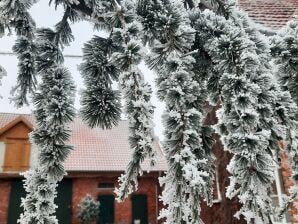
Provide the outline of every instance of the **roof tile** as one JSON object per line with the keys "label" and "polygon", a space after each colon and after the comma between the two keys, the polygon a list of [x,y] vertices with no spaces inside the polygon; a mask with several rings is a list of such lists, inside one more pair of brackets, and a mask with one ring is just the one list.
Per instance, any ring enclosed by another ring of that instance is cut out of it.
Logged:
{"label": "roof tile", "polygon": [[243,10],[247,12],[250,17],[256,22],[274,30],[277,30],[285,26],[288,21],[294,18],[298,15],[298,0],[238,0],[238,4]]}

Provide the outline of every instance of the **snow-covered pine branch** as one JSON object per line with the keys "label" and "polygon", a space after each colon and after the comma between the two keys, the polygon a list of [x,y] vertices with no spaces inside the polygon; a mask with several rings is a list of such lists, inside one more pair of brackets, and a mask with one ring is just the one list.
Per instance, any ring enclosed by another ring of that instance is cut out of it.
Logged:
{"label": "snow-covered pine branch", "polygon": [[150,101],[152,91],[149,86],[145,83],[142,72],[138,68],[134,67],[129,71],[121,73],[119,80],[122,92],[126,100],[125,107],[126,114],[130,115],[129,119],[131,136],[130,134],[129,141],[133,151],[132,158],[126,169],[126,173],[119,178],[120,185],[116,192],[120,201],[123,201],[132,192],[137,189],[138,183],[138,176],[143,174],[141,163],[147,158],[151,159],[151,166],[155,166],[155,153],[153,150],[153,128],[152,117],[154,109]]}
{"label": "snow-covered pine branch", "polygon": [[285,201],[283,208],[280,209],[282,213],[286,211],[290,203],[294,202],[298,209],[298,203],[294,201],[297,200],[298,196],[298,132],[297,134],[298,126],[298,93],[297,95],[298,87],[298,62],[297,58],[298,54],[298,19],[289,22],[286,27],[271,39],[271,51],[273,58],[273,63],[277,66],[275,73],[276,77],[284,91],[288,91],[291,95],[287,98],[292,98],[296,106],[284,105],[285,100],[282,99],[280,107],[283,113],[278,113],[284,123],[286,123],[288,127],[287,134],[287,144],[286,151],[289,158],[292,170],[292,179],[294,183],[290,190],[291,194]]}
{"label": "snow-covered pine branch", "polygon": [[[7,73],[5,69],[0,65],[0,85],[1,87],[2,83],[1,81],[3,77],[7,75]],[[0,97],[1,99],[1,94]]]}
{"label": "snow-covered pine branch", "polygon": [[202,223],[200,216],[200,201],[203,197],[210,205],[212,201],[213,163],[213,158],[205,149],[202,137],[202,129],[203,117],[202,110],[204,102],[204,89],[196,80],[195,74],[191,70],[191,65],[195,60],[189,56],[182,59],[173,54],[166,64],[162,68],[159,75],[165,78],[160,82],[159,89],[160,93],[167,93],[163,96],[166,104],[166,110],[164,115],[165,133],[165,139],[163,145],[168,163],[169,169],[165,177],[161,178],[161,182],[165,188],[161,198],[167,208],[162,211],[161,218],[166,217],[166,223]]}
{"label": "snow-covered pine branch", "polygon": [[72,146],[66,144],[70,136],[70,132],[69,123],[73,120],[75,113],[73,105],[74,103],[74,94],[75,88],[70,73],[63,65],[63,57],[61,51],[61,47],[73,39],[71,30],[64,27],[68,27],[69,8],[65,8],[65,13],[60,23],[57,24],[55,31],[48,29],[40,29],[37,34],[36,44],[38,55],[36,58],[36,69],[42,80],[37,89],[34,96],[36,127],[32,135],[33,141],[39,148],[37,165],[24,174],[25,180],[24,186],[27,193],[26,197],[22,199],[22,205],[24,208],[24,212],[19,219],[19,223],[23,224],[34,223],[46,223],[53,224],[58,222],[55,216],[55,208],[54,199],[56,196],[56,187],[58,182],[61,181],[65,173],[63,163],[72,149]]}
{"label": "snow-covered pine branch", "polygon": [[[286,66],[281,89],[272,77],[272,68],[269,64],[269,49],[264,40],[250,23],[246,16],[237,11],[234,0],[225,1],[162,0],[113,1],[73,0],[53,0],[55,6],[63,5],[66,11],[61,21],[56,26],[54,31],[50,29],[41,29],[36,33],[34,23],[27,11],[35,1],[4,0],[0,2],[0,33],[14,28],[19,37],[14,49],[20,59],[17,89],[17,104],[27,103],[27,93],[34,91],[35,112],[37,127],[32,137],[40,149],[38,166],[26,173],[25,187],[28,194],[22,203],[26,211],[20,219],[20,223],[56,223],[54,199],[57,181],[61,180],[65,172],[62,163],[66,158],[71,149],[66,143],[70,135],[68,124],[74,117],[73,100],[74,87],[69,73],[63,66],[63,58],[61,49],[73,39],[68,21],[75,21],[85,16],[98,29],[103,29],[110,34],[108,38],[95,37],[85,45],[83,62],[80,68],[87,88],[83,91],[81,113],[85,121],[92,127],[110,128],[120,120],[120,93],[112,88],[112,82],[119,81],[120,89],[125,101],[125,109],[130,125],[130,143],[133,150],[133,155],[125,173],[120,179],[120,186],[116,191],[120,200],[124,200],[137,186],[137,177],[141,170],[141,162],[148,157],[153,157],[152,143],[153,139],[152,124],[153,107],[150,102],[151,90],[138,67],[145,54],[144,47],[148,47],[150,54],[147,58],[147,64],[157,72],[157,86],[159,98],[167,104],[163,120],[166,128],[164,146],[169,169],[165,177],[161,179],[164,189],[162,199],[167,208],[160,215],[166,218],[166,223],[202,223],[200,216],[200,201],[204,198],[210,205],[212,200],[212,187],[214,171],[212,149],[212,131],[210,127],[202,125],[206,114],[205,106],[207,102],[221,107],[218,112],[219,122],[217,128],[226,149],[234,154],[231,162],[228,168],[232,175],[228,193],[229,198],[237,196],[243,206],[237,215],[242,215],[250,222],[269,223],[272,207],[269,193],[275,167],[272,150],[278,151],[278,141],[287,137],[289,144],[288,150],[294,169],[294,179],[296,178],[297,154],[297,106],[292,101],[289,92],[296,101],[295,79],[289,79],[296,76],[296,58],[295,49],[296,43],[285,45],[293,40],[293,35],[278,38],[283,50],[275,54],[281,67]],[[42,76],[41,83],[35,91],[35,71]],[[215,12],[201,11],[207,7]],[[294,24],[291,29],[296,30]]]}
{"label": "snow-covered pine branch", "polygon": [[120,97],[118,91],[113,90],[111,86],[113,81],[119,81],[121,93],[125,102],[125,112],[128,118],[130,127],[130,133],[129,140],[132,151],[132,161],[128,166],[123,176],[119,178],[120,186],[116,191],[119,200],[124,200],[131,192],[137,188],[137,178],[141,171],[141,164],[145,158],[149,158],[153,161],[154,153],[152,145],[153,139],[153,107],[150,102],[151,98],[151,88],[144,80],[144,76],[138,68],[144,53],[142,44],[139,40],[141,31],[135,13],[135,5],[130,1],[121,1],[121,3],[115,0],[108,3],[100,1],[96,2],[87,2],[87,5],[94,9],[92,15],[95,21],[95,27],[104,29],[110,33],[109,39],[94,37],[84,48],[84,62],[81,66],[81,71],[87,88],[83,91],[81,115],[88,125],[92,127],[99,126],[103,128],[110,128],[118,123],[121,114],[120,105]]}
{"label": "snow-covered pine branch", "polygon": [[10,33],[13,29],[17,35],[17,39],[15,44],[13,47],[13,51],[17,54],[18,60],[18,73],[17,84],[12,88],[13,100],[16,106],[19,107],[29,103],[28,99],[28,95],[33,93],[36,87],[35,67],[34,66],[35,61],[36,47],[33,41],[35,33],[35,23],[31,17],[28,11],[35,2],[35,0],[22,1],[18,0],[5,0],[0,2],[0,9],[1,13],[0,20],[0,37],[2,32],[4,33],[7,28]]}
{"label": "snow-covered pine branch", "polygon": [[138,39],[141,35],[140,25],[135,14],[135,6],[129,1],[124,1],[120,4],[115,0],[114,5],[116,14],[119,21],[119,28],[117,28],[111,32],[111,38],[118,43],[121,43],[121,50],[112,54],[110,60],[116,67],[122,71],[119,78],[120,89],[125,101],[125,112],[128,118],[130,133],[129,140],[130,146],[133,151],[131,161],[128,165],[124,174],[119,179],[119,186],[115,191],[118,200],[122,201],[129,196],[129,194],[138,188],[138,175],[142,175],[141,163],[148,157],[151,161],[151,165],[155,165],[155,152],[153,149],[153,115],[154,109],[151,103],[151,95],[152,93],[150,85],[144,81],[144,76],[138,67],[145,53],[142,43]]}
{"label": "snow-covered pine branch", "polygon": [[120,48],[117,43],[116,45],[111,38],[106,39],[101,37],[95,36],[93,39],[86,43],[83,49],[83,62],[80,66],[80,69],[86,88],[82,91],[81,102],[82,107],[80,112],[83,120],[92,128],[98,126],[102,128],[112,128],[112,126],[117,125],[121,117],[121,104],[120,91],[112,89],[112,82],[117,81],[120,71],[117,67],[109,62],[110,54]]}
{"label": "snow-covered pine branch", "polygon": [[165,138],[163,144],[163,148],[165,152],[169,169],[165,176],[160,181],[164,186],[163,194],[161,198],[166,208],[160,213],[160,218],[166,218],[166,223],[202,223],[200,216],[200,201],[203,197],[210,205],[212,202],[212,187],[214,171],[213,164],[211,132],[208,128],[203,126],[203,122],[205,114],[204,109],[207,94],[203,75],[207,70],[195,65],[203,59],[203,54],[195,43],[196,39],[195,35],[196,31],[191,26],[188,13],[180,2],[166,1],[153,1],[140,1],[138,7],[138,13],[141,17],[143,27],[144,41],[148,42],[151,48],[151,53],[148,58],[147,62],[149,66],[154,68],[158,76],[157,82],[158,94],[159,98],[166,103],[166,110],[163,117],[165,128]]}
{"label": "snow-covered pine branch", "polygon": [[221,136],[225,149],[233,153],[234,155],[228,167],[229,172],[232,174],[230,181],[230,185],[227,190],[227,196],[231,198],[237,196],[243,205],[236,216],[243,215],[248,223],[255,222],[270,223],[270,217],[273,211],[270,196],[270,188],[274,179],[274,170],[277,166],[272,155],[272,151],[278,151],[278,141],[286,136],[286,125],[280,121],[276,113],[276,109],[281,102],[292,104],[287,95],[280,90],[272,74],[272,69],[269,64],[269,47],[260,35],[254,28],[246,16],[233,7],[229,7],[229,19],[220,18],[213,13],[206,13],[206,17],[210,23],[209,27],[219,27],[221,31],[220,35],[206,44],[211,56],[218,74],[222,74],[216,82],[220,89],[220,100],[222,107],[218,112],[219,122],[217,125],[217,131]]}

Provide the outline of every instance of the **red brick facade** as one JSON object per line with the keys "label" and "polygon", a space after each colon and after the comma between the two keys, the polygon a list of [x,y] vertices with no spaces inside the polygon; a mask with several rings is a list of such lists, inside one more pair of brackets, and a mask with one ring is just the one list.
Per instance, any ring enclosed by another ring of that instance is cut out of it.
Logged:
{"label": "red brick facade", "polygon": [[[280,156],[281,160],[281,172],[286,195],[290,195],[289,190],[294,184],[292,180],[290,178],[292,174],[290,164],[287,156],[285,152],[281,152]],[[291,220],[290,219],[291,223],[298,223],[298,220],[294,217],[298,215],[298,212],[296,208],[292,204],[289,209],[290,216]],[[298,200],[297,201],[298,203]]]}
{"label": "red brick facade", "polygon": [[[113,189],[102,189],[98,188],[98,184],[103,183],[114,183],[115,187],[117,184],[117,180],[121,173],[100,173],[92,174],[84,173],[77,176],[72,176],[72,204],[71,202],[72,210],[71,214],[72,216],[72,224],[80,224],[80,223],[77,217],[78,213],[78,205],[81,199],[88,194],[92,195],[94,197],[95,201],[99,195],[116,195],[113,193]],[[160,194],[160,190],[158,182],[158,173],[153,174],[149,174],[145,175],[139,179],[139,184],[138,191],[134,192],[134,194],[138,194],[147,195],[148,205],[148,224],[156,224],[159,210],[158,199],[158,194]],[[10,193],[11,183],[11,179],[0,179],[0,224],[6,224],[7,222],[8,209]],[[115,202],[115,224],[132,224],[132,204],[131,197],[130,197],[121,203]]]}
{"label": "red brick facade", "polygon": [[[87,193],[91,195],[96,199],[100,195],[116,195],[113,193],[113,189],[102,189],[98,188],[98,184],[103,183],[114,183],[115,187],[117,184],[117,178],[121,173],[114,174],[110,174],[88,175],[88,174],[83,177],[76,177],[72,178],[73,187],[72,210],[72,224],[79,224],[79,220],[77,219],[78,209],[78,205],[80,201]],[[139,183],[138,190],[133,194],[143,194],[147,195],[148,203],[148,224],[157,224],[158,206],[158,195],[159,193],[158,174],[155,175],[146,175],[139,179]],[[121,203],[115,202],[115,223],[120,224],[132,224],[132,208],[131,197],[130,197]]]}
{"label": "red brick facade", "polygon": [[11,182],[8,178],[8,180],[4,179],[0,179],[0,214],[0,224],[6,224],[7,222],[7,214],[9,201],[10,191],[10,186]]}

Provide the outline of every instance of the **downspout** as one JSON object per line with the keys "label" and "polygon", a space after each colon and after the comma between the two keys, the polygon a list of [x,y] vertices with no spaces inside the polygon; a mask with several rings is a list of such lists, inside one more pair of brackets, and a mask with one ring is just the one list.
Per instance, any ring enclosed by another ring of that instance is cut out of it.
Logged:
{"label": "downspout", "polygon": [[[274,173],[275,173],[276,188],[278,197],[279,206],[282,206],[283,205],[283,201],[282,194],[283,194],[281,186],[282,186],[281,183],[282,185],[280,178],[279,172],[279,168],[277,166]],[[280,223],[285,224],[287,223],[285,217],[285,215],[283,215],[282,222]]]}
{"label": "downspout", "polygon": [[156,224],[158,223],[159,209],[159,202],[158,195],[159,197],[158,193],[159,181],[158,179],[161,175],[161,171],[158,171],[158,176],[157,181],[155,187],[156,204]]}

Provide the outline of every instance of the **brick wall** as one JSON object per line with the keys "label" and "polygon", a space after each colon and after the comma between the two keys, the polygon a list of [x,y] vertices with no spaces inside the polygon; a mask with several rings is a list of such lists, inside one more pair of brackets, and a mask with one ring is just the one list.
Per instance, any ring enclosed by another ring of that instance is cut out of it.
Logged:
{"label": "brick wall", "polygon": [[[281,161],[281,172],[283,180],[285,191],[286,194],[289,195],[289,190],[294,184],[291,178],[292,173],[289,161],[287,155],[284,151],[281,151],[280,155]],[[298,215],[298,212],[296,208],[292,205],[291,205],[289,209],[290,219],[291,217],[291,223],[298,223],[298,221],[296,218],[295,220],[295,215]]]}
{"label": "brick wall", "polygon": [[[117,184],[117,176],[112,176],[104,175],[106,176],[90,177],[85,177],[73,178],[73,187],[72,210],[72,224],[79,224],[79,220],[77,219],[78,209],[78,205],[80,201],[87,193],[91,195],[96,199],[99,195],[114,194],[112,189],[99,189],[98,186],[99,183],[112,183]],[[156,224],[158,208],[157,203],[156,193],[157,189],[157,177],[151,177],[146,177],[140,178],[138,190],[135,194],[146,194],[148,201],[148,218],[149,224]],[[132,224],[132,209],[131,196],[125,200],[122,204],[115,201],[115,223],[120,224]]]}
{"label": "brick wall", "polygon": [[11,181],[9,180],[4,179],[0,179],[0,224],[6,224],[7,222],[7,218],[8,208],[10,192],[10,187]]}

